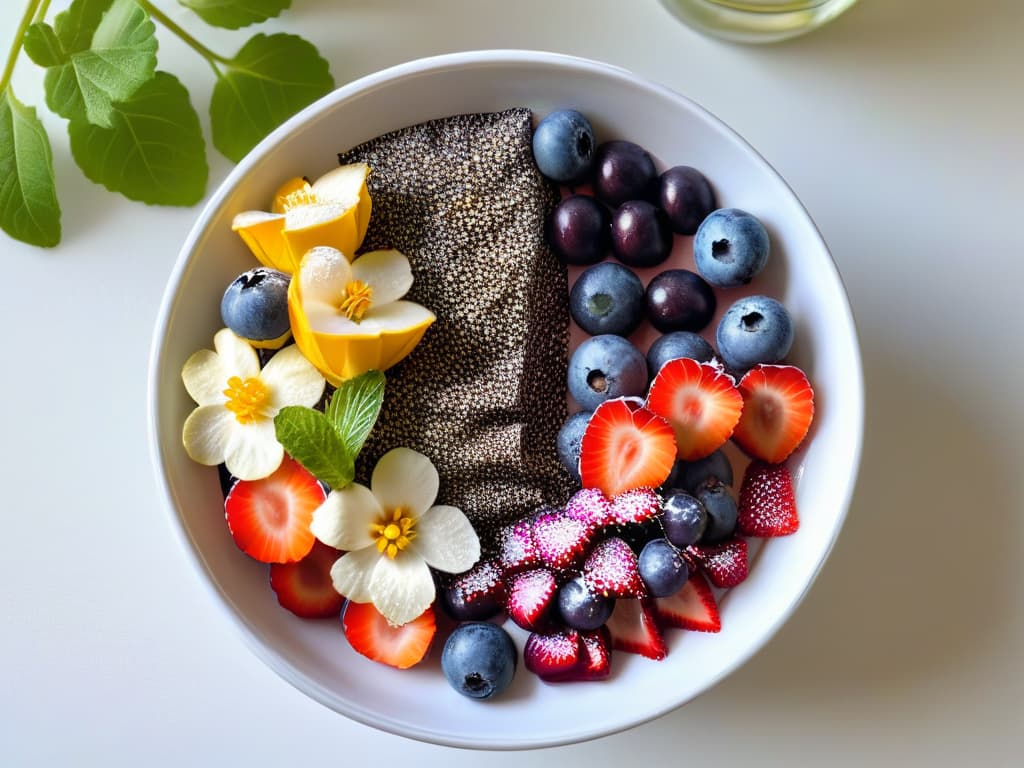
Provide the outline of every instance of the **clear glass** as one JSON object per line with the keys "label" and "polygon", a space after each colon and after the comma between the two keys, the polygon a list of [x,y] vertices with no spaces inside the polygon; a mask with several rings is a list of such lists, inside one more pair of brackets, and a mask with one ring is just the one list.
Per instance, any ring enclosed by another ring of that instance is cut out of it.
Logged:
{"label": "clear glass", "polygon": [[662,4],[681,20],[701,32],[734,41],[752,43],[779,41],[809,32],[834,18],[854,4],[856,0],[661,0]]}

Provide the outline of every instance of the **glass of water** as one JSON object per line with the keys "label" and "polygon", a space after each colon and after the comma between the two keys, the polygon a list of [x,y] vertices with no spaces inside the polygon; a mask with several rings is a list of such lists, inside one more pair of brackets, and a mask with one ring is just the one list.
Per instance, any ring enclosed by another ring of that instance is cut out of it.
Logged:
{"label": "glass of water", "polygon": [[662,4],[681,20],[699,31],[732,41],[753,43],[778,41],[809,32],[834,18],[854,4],[855,0],[661,0]]}

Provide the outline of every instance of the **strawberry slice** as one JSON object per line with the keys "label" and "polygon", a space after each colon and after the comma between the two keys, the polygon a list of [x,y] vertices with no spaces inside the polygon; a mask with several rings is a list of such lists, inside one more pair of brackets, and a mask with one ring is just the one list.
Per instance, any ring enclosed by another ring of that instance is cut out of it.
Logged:
{"label": "strawberry slice", "polygon": [[707,581],[699,572],[691,573],[687,581],[681,589],[672,596],[654,598],[654,611],[660,626],[713,633],[720,632],[721,623],[716,601],[710,586]]}
{"label": "strawberry slice", "polygon": [[506,591],[503,570],[496,560],[480,560],[467,571],[453,576],[449,579],[443,591],[443,606],[451,617],[459,621],[481,621],[494,617],[503,609],[506,599]]}
{"label": "strawberry slice", "polygon": [[799,368],[789,365],[758,365],[746,373],[740,382],[739,389],[744,403],[742,415],[733,434],[734,441],[750,456],[772,463],[780,463],[792,453],[806,436],[814,415],[814,394],[807,377]]}
{"label": "strawberry slice", "polygon": [[532,518],[527,516],[501,527],[497,533],[497,559],[500,566],[506,575],[532,567],[540,563],[540,557],[533,539],[532,524]]}
{"label": "strawberry slice", "polygon": [[436,633],[436,625],[434,611],[432,606],[415,619],[400,626],[393,625],[370,603],[357,603],[347,600],[341,615],[343,631],[353,649],[371,660],[401,669],[406,669],[420,662],[425,656]]}
{"label": "strawberry slice", "polygon": [[569,515],[566,511],[558,509],[546,509],[535,516],[532,521],[532,538],[541,562],[557,570],[561,570],[577,566],[585,555],[593,529],[589,523]]}
{"label": "strawberry slice", "polygon": [[527,639],[523,651],[524,664],[527,669],[547,681],[552,682],[564,681],[571,675],[579,663],[581,655],[581,644],[578,632],[570,629],[549,634],[531,633]]}
{"label": "strawberry slice", "polygon": [[664,658],[667,653],[667,649],[656,623],[652,600],[631,598],[616,600],[614,610],[605,625],[609,631],[613,649],[641,655],[656,660]]}
{"label": "strawberry slice", "polygon": [[648,410],[624,399],[613,399],[600,404],[590,419],[581,442],[580,466],[582,487],[597,488],[610,498],[636,488],[654,488],[662,484],[671,472],[676,453],[676,447],[671,426],[662,418]]}
{"label": "strawberry slice", "polygon": [[735,586],[745,580],[749,571],[747,542],[741,538],[736,537],[716,545],[696,545],[688,547],[687,551],[716,587],[727,588]]}
{"label": "strawberry slice", "polygon": [[583,576],[588,587],[597,593],[611,598],[632,597],[641,597],[646,593],[639,574],[638,557],[623,539],[616,537],[610,537],[600,542],[594,547],[584,563]]}
{"label": "strawberry slice", "polygon": [[[588,681],[605,679],[610,675],[612,649],[610,636],[606,627],[602,626],[594,630],[578,633],[578,656],[576,664],[564,671],[545,673],[543,679],[552,682]],[[566,651],[569,645],[565,644]]]}
{"label": "strawberry slice", "polygon": [[583,488],[578,491],[566,502],[565,513],[569,516],[583,523],[591,533],[595,532],[615,522],[615,518],[612,509],[612,504],[598,488]]}
{"label": "strawberry slice", "polygon": [[275,563],[270,566],[270,584],[281,606],[302,618],[317,618],[338,617],[345,600],[334,588],[330,573],[332,567],[343,553],[317,540],[308,555],[301,560],[293,563]]}
{"label": "strawberry slice", "polygon": [[507,585],[506,612],[517,625],[529,631],[543,631],[551,627],[553,615],[557,610],[556,603],[557,581],[552,571],[542,567],[520,572],[511,576]]}
{"label": "strawberry slice", "polygon": [[742,535],[760,537],[772,537],[792,534],[799,529],[799,521],[790,471],[785,464],[769,464],[756,460],[750,463],[745,471],[738,500],[737,528]]}
{"label": "strawberry slice", "polygon": [[655,491],[649,488],[637,488],[618,495],[612,500],[611,509],[611,515],[615,524],[622,526],[644,523],[655,518],[661,510],[661,498]]}
{"label": "strawberry slice", "polygon": [[728,440],[737,424],[743,407],[743,400],[731,377],[718,366],[686,358],[680,358],[666,363],[652,382],[646,404],[647,408],[666,419],[674,430],[678,457],[689,462],[709,456]]}
{"label": "strawberry slice", "polygon": [[237,546],[249,556],[261,562],[276,563],[296,562],[305,557],[312,549],[315,539],[310,529],[313,513],[326,497],[326,492],[313,475],[292,458],[286,456],[279,468],[266,478],[251,481],[239,480],[234,484],[225,500],[225,512],[228,528]]}

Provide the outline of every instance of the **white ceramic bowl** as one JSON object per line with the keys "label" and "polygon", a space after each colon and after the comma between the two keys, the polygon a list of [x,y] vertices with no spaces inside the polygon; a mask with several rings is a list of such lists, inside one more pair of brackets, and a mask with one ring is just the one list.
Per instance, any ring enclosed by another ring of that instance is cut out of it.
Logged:
{"label": "white ceramic bowl", "polygon": [[[209,201],[185,243],[169,282],[154,335],[148,395],[152,451],[160,489],[190,559],[223,611],[257,655],[286,680],[325,705],[353,719],[402,736],[454,746],[507,749],[570,743],[618,731],[666,713],[705,691],[751,657],[788,618],[813,581],[839,532],[853,490],[861,445],[863,405],[861,366],[853,319],[838,272],[812,220],[789,187],[768,164],[728,127],[686,98],[616,67],[559,55],[515,50],[452,54],[404,64],[358,80],[315,103],[274,132],[239,164]],[[463,698],[448,687],[435,660],[407,671],[392,670],[353,653],[334,621],[305,622],[280,609],[267,583],[266,566],[250,560],[236,548],[225,527],[217,471],[191,463],[181,446],[181,425],[193,406],[180,381],[181,364],[196,350],[209,346],[220,324],[219,299],[227,283],[255,263],[229,224],[237,211],[264,207],[279,182],[298,173],[314,177],[336,165],[335,153],[393,129],[457,113],[530,105],[539,115],[569,105],[590,116],[599,138],[627,138],[647,148],[662,164],[696,164],[713,182],[721,204],[754,211],[770,230],[773,251],[764,284],[793,314],[798,332],[791,359],[805,368],[817,391],[817,416],[811,435],[795,464],[802,524],[798,534],[767,542],[752,559],[750,577],[721,601],[722,631],[716,635],[670,631],[668,657],[659,663],[621,652],[615,656],[611,679],[600,683],[545,684],[521,667],[513,686],[499,699],[483,703]]]}

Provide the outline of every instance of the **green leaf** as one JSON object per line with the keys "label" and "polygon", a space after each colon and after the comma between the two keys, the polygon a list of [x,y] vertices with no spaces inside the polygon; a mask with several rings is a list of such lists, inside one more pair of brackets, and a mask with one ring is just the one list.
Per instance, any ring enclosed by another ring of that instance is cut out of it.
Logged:
{"label": "green leaf", "polygon": [[12,237],[30,244],[49,247],[57,245],[61,236],[60,209],[56,194],[51,147],[45,130],[34,109],[21,104],[8,87],[0,96],[0,227]]}
{"label": "green leaf", "polygon": [[312,44],[297,36],[286,34],[257,34],[248,41],[228,64],[228,69],[219,78],[213,90],[210,105],[212,137],[215,147],[228,158],[237,162],[265,136],[287,118],[316,99],[330,92],[335,86],[327,64]]}
{"label": "green leaf", "polygon": [[55,18],[55,34],[67,55],[64,63],[48,68],[44,82],[48,107],[56,113],[70,120],[82,120],[111,129],[115,102],[127,100],[143,84],[152,78],[155,70],[157,43],[154,33],[154,26],[147,13],[133,0],[75,0],[71,7]]}
{"label": "green leaf", "polygon": [[198,117],[190,102],[187,90],[172,74],[159,72],[126,101],[115,103],[110,129],[77,120],[69,121],[70,148],[74,159],[89,179],[129,198],[152,204],[189,206],[198,202],[204,196],[208,175],[204,141]]}
{"label": "green leaf", "polygon": [[234,29],[261,22],[277,16],[291,5],[291,0],[178,0],[180,4],[191,9],[208,24],[219,27]]}
{"label": "green leaf", "polygon": [[55,32],[48,24],[40,22],[31,24],[26,31],[24,39],[24,50],[31,60],[37,65],[47,67],[58,65],[66,61],[67,57]]}
{"label": "green leaf", "polygon": [[341,384],[334,394],[326,410],[327,416],[339,434],[351,456],[357,456],[376,422],[383,402],[385,381],[384,373],[377,371],[368,371]]}
{"label": "green leaf", "polygon": [[351,483],[354,477],[354,460],[328,418],[321,412],[302,406],[285,406],[275,417],[274,422],[277,439],[288,453],[317,478],[334,489],[341,488]]}

